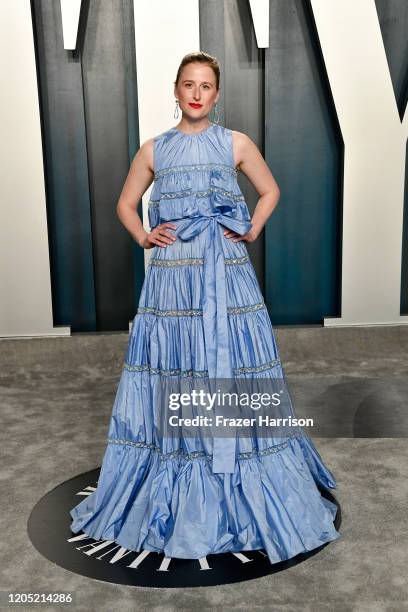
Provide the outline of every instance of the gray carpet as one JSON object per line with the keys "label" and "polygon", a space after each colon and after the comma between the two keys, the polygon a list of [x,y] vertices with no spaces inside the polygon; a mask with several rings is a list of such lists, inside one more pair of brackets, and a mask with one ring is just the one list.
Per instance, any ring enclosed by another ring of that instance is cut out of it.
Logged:
{"label": "gray carpet", "polygon": [[[370,610],[408,610],[408,527],[407,523],[408,469],[407,416],[408,328],[403,326],[334,329],[317,327],[274,328],[296,412],[305,415],[311,410],[332,426],[325,437],[313,437],[319,452],[337,479],[338,489],[334,492],[342,507],[341,538],[307,561],[284,572],[244,583],[214,587],[183,589],[156,589],[115,585],[82,577],[51,563],[36,551],[27,536],[27,520],[34,505],[48,491],[67,479],[100,466],[105,448],[107,429],[126,348],[127,334],[79,334],[66,338],[5,339],[0,341],[2,426],[1,433],[2,464],[0,473],[2,486],[1,539],[1,591],[70,591],[76,594],[75,610],[217,610]],[[35,605],[24,609],[62,609]],[[366,436],[352,439],[353,432]]]}

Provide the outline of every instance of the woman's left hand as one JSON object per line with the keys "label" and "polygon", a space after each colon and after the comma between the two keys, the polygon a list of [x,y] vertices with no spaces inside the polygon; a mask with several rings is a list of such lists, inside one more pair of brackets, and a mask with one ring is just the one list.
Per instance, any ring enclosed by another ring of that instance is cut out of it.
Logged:
{"label": "woman's left hand", "polygon": [[252,227],[250,231],[243,235],[238,234],[232,230],[228,229],[224,231],[224,236],[227,238],[231,238],[233,242],[243,241],[248,242],[254,242],[258,236],[258,234],[254,227]]}

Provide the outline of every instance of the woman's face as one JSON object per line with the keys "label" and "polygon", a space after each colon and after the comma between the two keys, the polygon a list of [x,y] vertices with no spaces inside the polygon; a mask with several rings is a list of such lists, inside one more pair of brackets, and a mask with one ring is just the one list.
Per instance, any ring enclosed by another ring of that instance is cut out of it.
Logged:
{"label": "woman's face", "polygon": [[182,69],[178,84],[174,91],[176,97],[179,101],[179,105],[184,115],[192,119],[200,119],[207,116],[211,112],[214,105],[218,100],[218,92],[216,88],[216,77],[214,72],[211,67],[206,64],[195,62],[187,65]]}

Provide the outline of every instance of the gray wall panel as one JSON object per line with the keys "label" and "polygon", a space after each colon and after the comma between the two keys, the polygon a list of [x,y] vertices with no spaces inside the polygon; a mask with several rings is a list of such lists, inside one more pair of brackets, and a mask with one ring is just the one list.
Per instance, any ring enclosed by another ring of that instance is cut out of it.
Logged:
{"label": "gray wall panel", "polygon": [[265,52],[265,121],[266,137],[265,144],[266,158],[281,189],[280,201],[266,228],[266,299],[274,324],[320,324],[323,317],[339,315],[340,295],[341,180],[342,174],[343,144],[325,71],[310,8],[299,0],[270,0],[270,46]]}
{"label": "gray wall panel", "polygon": [[128,322],[134,317],[144,277],[144,252],[133,240],[116,216],[116,205],[131,162],[139,146],[133,4],[132,0],[83,1],[76,52],[65,51],[63,47],[60,1],[40,0],[33,4],[42,121],[53,297],[54,324],[70,324],[72,331],[103,331],[128,330]]}
{"label": "gray wall panel", "polygon": [[110,330],[126,329],[134,309],[132,239],[117,217],[116,206],[128,169],[129,160],[127,102],[128,88],[124,50],[123,3],[118,0],[105,0],[104,2],[90,1],[89,10],[81,60],[82,65],[89,167],[91,192],[94,261],[97,314],[97,329]]}
{"label": "gray wall panel", "polygon": [[[400,119],[407,113],[408,87],[408,2],[404,0],[376,0],[376,7],[383,39],[385,51],[389,67]],[[408,161],[406,157],[404,205],[403,230],[402,259],[401,292],[401,309],[400,314],[408,314]]]}
{"label": "gray wall panel", "polygon": [[[221,93],[218,105],[220,113],[220,123],[231,129],[246,133],[263,153],[263,51],[258,49],[248,2],[244,0],[226,0],[222,2],[212,0],[200,2],[200,46],[201,50],[216,56],[221,65]],[[262,289],[264,284],[264,231],[256,242],[247,244],[248,250]],[[259,197],[255,189],[243,173],[238,173],[238,181],[252,215]]]}
{"label": "gray wall panel", "polygon": [[71,325],[71,331],[91,331],[96,329],[90,197],[88,179],[88,163],[86,149],[85,113],[83,101],[81,65],[73,55],[63,49],[62,27],[60,3],[48,0],[32,3],[32,13],[36,54],[42,131],[51,273],[54,325]]}

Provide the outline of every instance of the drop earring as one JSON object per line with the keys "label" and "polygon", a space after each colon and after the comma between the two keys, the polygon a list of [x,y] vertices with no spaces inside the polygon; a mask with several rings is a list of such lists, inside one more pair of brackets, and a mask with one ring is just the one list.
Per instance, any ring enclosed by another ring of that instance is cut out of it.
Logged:
{"label": "drop earring", "polygon": [[174,117],[176,120],[179,116],[179,104],[177,98],[176,100],[176,104],[174,113]]}
{"label": "drop earring", "polygon": [[217,104],[216,102],[215,105],[213,109],[213,124],[214,122],[217,126],[219,122],[219,116]]}

